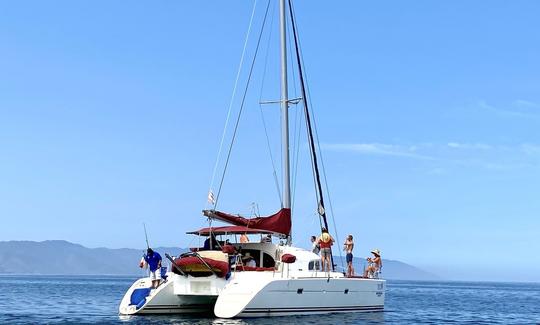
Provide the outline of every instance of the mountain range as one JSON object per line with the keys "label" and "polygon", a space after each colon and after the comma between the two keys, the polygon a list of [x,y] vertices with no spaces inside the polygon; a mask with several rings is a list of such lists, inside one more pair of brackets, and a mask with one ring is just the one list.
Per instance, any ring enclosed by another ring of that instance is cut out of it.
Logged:
{"label": "mountain range", "polygon": [[[0,274],[25,274],[48,275],[142,275],[138,265],[144,250],[127,248],[116,249],[102,248],[88,248],[81,245],[61,240],[49,240],[41,242],[27,241],[0,241]],[[383,277],[387,279],[416,280],[436,280],[441,279],[435,275],[408,264],[399,261],[383,259]],[[164,257],[164,253],[176,256],[188,250],[186,249],[171,247],[158,247],[154,249]],[[363,259],[355,258],[353,262],[357,273],[361,272],[365,263]],[[340,262],[338,257],[335,262]]]}

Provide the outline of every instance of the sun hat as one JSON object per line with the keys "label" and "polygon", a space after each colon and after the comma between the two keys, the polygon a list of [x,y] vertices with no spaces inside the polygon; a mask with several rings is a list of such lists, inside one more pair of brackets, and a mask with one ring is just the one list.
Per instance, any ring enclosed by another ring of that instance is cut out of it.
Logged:
{"label": "sun hat", "polygon": [[379,256],[380,256],[380,251],[377,249],[375,249],[370,252],[376,255]]}
{"label": "sun hat", "polygon": [[323,242],[327,243],[331,240],[331,236],[326,232],[323,232],[321,236],[321,238]]}

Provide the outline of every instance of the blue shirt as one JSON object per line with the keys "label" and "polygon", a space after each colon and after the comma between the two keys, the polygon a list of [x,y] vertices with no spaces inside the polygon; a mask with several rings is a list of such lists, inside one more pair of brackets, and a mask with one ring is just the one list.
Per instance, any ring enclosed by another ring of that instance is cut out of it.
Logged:
{"label": "blue shirt", "polygon": [[148,255],[148,253],[144,258],[147,263],[148,263],[150,270],[151,271],[153,272],[157,270],[158,268],[159,263],[162,259],[162,258],[159,253],[155,252],[154,251],[152,255]]}

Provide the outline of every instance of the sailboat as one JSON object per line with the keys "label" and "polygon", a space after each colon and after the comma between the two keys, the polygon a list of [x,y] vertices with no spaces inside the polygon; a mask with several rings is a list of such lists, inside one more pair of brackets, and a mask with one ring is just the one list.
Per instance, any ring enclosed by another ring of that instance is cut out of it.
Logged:
{"label": "sailboat", "polygon": [[[308,137],[313,174],[316,184],[317,210],[323,227],[328,228],[317,155],[300,51],[298,45],[298,38],[291,0],[275,0],[279,2],[280,32],[280,99],[282,158],[282,208],[272,215],[251,218],[219,211],[214,208],[202,211],[210,222],[210,226],[188,233],[205,238],[205,247],[193,248],[189,252],[176,257],[167,256],[172,266],[165,275],[167,280],[156,289],[150,289],[151,279],[147,277],[135,281],[125,294],[119,306],[119,313],[125,315],[167,313],[209,313],[221,318],[256,317],[354,312],[375,312],[384,310],[386,281],[375,274],[365,277],[346,276],[335,269],[333,262],[330,269],[323,270],[320,257],[311,251],[292,245],[291,234],[292,225],[290,160],[289,155],[289,107],[293,101],[302,102]],[[291,100],[288,95],[287,26],[291,27],[295,45],[294,50],[302,98]],[[240,235],[257,235],[271,240],[258,242],[240,242],[233,240],[221,240],[226,237],[235,239]],[[220,221],[228,224],[223,226],[213,226],[212,221]],[[276,243],[272,242],[271,237],[278,238]],[[292,20],[288,26],[287,16]],[[247,255],[249,263],[244,260]]]}

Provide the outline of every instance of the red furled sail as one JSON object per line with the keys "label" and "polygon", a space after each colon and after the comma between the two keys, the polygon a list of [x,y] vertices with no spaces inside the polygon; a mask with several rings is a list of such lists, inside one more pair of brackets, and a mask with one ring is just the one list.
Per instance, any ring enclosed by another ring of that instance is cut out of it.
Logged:
{"label": "red furled sail", "polygon": [[239,215],[233,215],[218,211],[210,210],[204,210],[203,214],[210,218],[223,221],[234,225],[263,230],[270,232],[288,236],[290,233],[292,224],[291,219],[291,210],[287,208],[283,208],[275,214],[265,217],[245,218]]}
{"label": "red furled sail", "polygon": [[224,226],[222,227],[210,227],[204,228],[194,231],[187,232],[187,234],[196,234],[202,236],[209,236],[211,232],[215,235],[239,234],[270,234],[274,232],[270,231],[242,226]]}
{"label": "red furled sail", "polygon": [[[175,259],[174,263],[185,273],[195,277],[202,276],[208,276],[209,273],[215,273],[219,277],[223,277],[227,274],[229,267],[228,263],[223,261],[215,260],[210,258],[190,256]],[[178,274],[178,271],[173,267],[173,272]]]}

